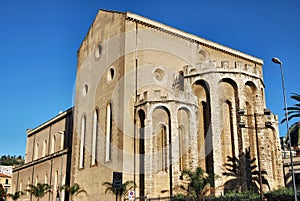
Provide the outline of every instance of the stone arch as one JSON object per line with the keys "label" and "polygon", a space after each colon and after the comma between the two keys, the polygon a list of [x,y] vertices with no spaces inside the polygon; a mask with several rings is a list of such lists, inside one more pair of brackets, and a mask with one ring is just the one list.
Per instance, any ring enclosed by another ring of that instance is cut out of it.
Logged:
{"label": "stone arch", "polygon": [[251,81],[247,81],[244,86],[244,90],[246,102],[247,102],[252,106],[256,105],[255,104],[256,96],[257,92],[257,88],[255,84]]}
{"label": "stone arch", "polygon": [[146,116],[144,110],[140,109],[137,114],[138,114],[137,122],[138,134],[138,152],[137,152],[139,156],[139,196],[141,197],[145,196],[145,120]]}
{"label": "stone arch", "polygon": [[210,88],[208,83],[204,80],[197,80],[192,86],[193,93],[195,94],[198,100],[198,103],[197,122],[199,122],[197,134],[197,142],[198,162],[198,166],[199,166],[208,173],[212,173],[214,172],[213,167],[213,153],[212,144],[211,121],[211,109],[210,92]]}
{"label": "stone arch", "polygon": [[[255,124],[254,120],[252,115],[256,112],[255,105],[255,96],[257,88],[255,84],[253,82],[249,81],[247,81],[244,86],[244,87],[246,114],[250,115],[246,117],[246,125],[248,125],[250,127],[254,128]],[[255,130],[253,129],[244,129],[243,133],[244,139],[245,137],[246,148],[248,148],[249,146],[250,152],[250,158],[253,159],[257,157],[256,149],[257,151],[256,143]]]}
{"label": "stone arch", "polygon": [[156,175],[155,181],[153,185],[159,187],[155,190],[159,195],[161,192],[161,190],[168,186],[170,186],[168,190],[171,197],[172,193],[172,146],[171,117],[170,112],[168,108],[162,105],[158,105],[153,109],[152,116],[153,147],[153,160],[157,162],[154,167],[154,171],[160,173]]}
{"label": "stone arch", "polygon": [[219,92],[221,111],[221,120],[222,124],[221,133],[221,137],[222,154],[222,162],[226,164],[228,157],[236,158],[237,154],[237,147],[239,147],[239,152],[243,151],[242,150],[242,139],[238,132],[236,124],[237,118],[236,112],[239,105],[238,87],[235,81],[229,78],[223,78],[219,83]]}

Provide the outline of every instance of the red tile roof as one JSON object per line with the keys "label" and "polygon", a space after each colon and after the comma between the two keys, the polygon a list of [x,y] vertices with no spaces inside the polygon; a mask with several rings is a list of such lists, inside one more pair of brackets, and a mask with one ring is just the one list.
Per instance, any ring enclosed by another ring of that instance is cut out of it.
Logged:
{"label": "red tile roof", "polygon": [[11,176],[1,173],[0,172],[0,177],[4,177],[11,178]]}

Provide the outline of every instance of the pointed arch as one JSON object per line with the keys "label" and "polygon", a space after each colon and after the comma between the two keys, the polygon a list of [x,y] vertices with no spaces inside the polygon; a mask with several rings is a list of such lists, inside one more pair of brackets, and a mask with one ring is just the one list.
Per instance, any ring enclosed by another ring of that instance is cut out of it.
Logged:
{"label": "pointed arch", "polygon": [[39,155],[39,142],[37,142],[35,146],[35,157],[33,158],[38,159]]}
{"label": "pointed arch", "polygon": [[[245,84],[244,88],[246,109],[247,114],[252,115],[256,112],[255,104],[256,100],[256,96],[257,88],[255,84],[251,81],[247,81]],[[257,153],[256,140],[255,133],[253,129],[248,129],[244,130],[244,133],[246,141],[246,146],[249,147],[250,151],[250,156],[252,159],[257,157]],[[254,128],[255,124],[253,117],[249,116],[248,116],[246,120],[247,125]]]}
{"label": "pointed arch", "polygon": [[[221,138],[221,145],[223,150],[226,150],[222,152],[222,163],[226,163],[228,157],[236,157],[237,153],[242,153],[242,137],[237,133],[241,131],[239,131],[236,124],[237,120],[237,108],[239,108],[238,86],[235,81],[230,78],[223,78],[219,83],[219,92],[221,108],[222,115],[221,116],[222,123]],[[238,152],[236,151],[238,148]]]}
{"label": "pointed arch", "polygon": [[46,138],[44,141],[43,148],[43,152],[42,157],[45,157],[47,153],[48,147],[48,143]]}
{"label": "pointed arch", "polygon": [[211,106],[210,87],[208,83],[204,80],[199,80],[194,83],[192,87],[193,89],[193,93],[197,96],[198,100],[198,116],[197,116],[199,124],[198,128],[197,139],[198,161],[198,165],[204,170],[208,173],[212,173],[214,172],[213,167],[213,149],[211,128]]}
{"label": "pointed arch", "polygon": [[157,161],[156,166],[156,171],[160,171],[166,173],[167,173],[169,182],[164,183],[166,187],[169,183],[169,191],[171,197],[173,193],[172,176],[172,140],[170,111],[165,106],[159,105],[153,109],[152,116],[152,123],[154,135],[153,141],[154,149],[152,150],[156,153],[152,153],[155,155],[154,160]]}
{"label": "pointed arch", "polygon": [[190,115],[191,117],[190,111],[186,108],[180,108],[178,111],[177,115],[178,127],[178,138],[179,144],[178,142],[179,148],[178,146],[179,154],[179,170],[181,171],[189,168],[189,166],[188,161],[189,163],[188,153],[190,148],[188,143],[190,140]]}
{"label": "pointed arch", "polygon": [[51,149],[51,150],[52,155],[55,151],[56,141],[56,136],[54,135],[52,136]]}
{"label": "pointed arch", "polygon": [[139,172],[140,170],[139,179],[139,195],[142,196],[140,197],[145,196],[145,115],[146,117],[144,110],[143,111],[142,109],[138,111],[138,130],[139,134],[138,139],[138,144],[139,162]]}

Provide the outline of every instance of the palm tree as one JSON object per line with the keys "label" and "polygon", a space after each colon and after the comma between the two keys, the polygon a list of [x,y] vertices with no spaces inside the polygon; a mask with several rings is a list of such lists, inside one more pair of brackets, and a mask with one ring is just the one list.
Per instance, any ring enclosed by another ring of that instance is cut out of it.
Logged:
{"label": "palm tree", "polygon": [[194,170],[196,171],[186,170],[186,169],[182,171],[182,175],[187,179],[189,184],[188,185],[187,192],[195,196],[197,200],[201,200],[204,196],[214,185],[214,175],[207,174],[199,167],[198,167]]}
{"label": "palm tree", "polygon": [[81,186],[77,183],[75,183],[71,186],[67,185],[64,185],[58,189],[61,190],[59,191],[66,190],[64,191],[70,193],[71,197],[78,195],[80,193],[85,192],[86,194],[86,191],[80,187]]}
{"label": "palm tree", "polygon": [[289,140],[289,133],[291,137],[291,146],[294,147],[298,147],[300,144],[300,122],[295,122],[294,125],[293,123],[289,129],[289,132],[287,132],[286,137],[285,143],[288,144]]}
{"label": "palm tree", "polygon": [[13,194],[8,193],[7,196],[12,198],[12,200],[16,200],[20,198],[22,194],[23,196],[24,192],[20,191],[17,191]]}
{"label": "palm tree", "polygon": [[[289,142],[289,133],[291,137],[291,145],[294,147],[300,145],[300,121],[298,122],[293,123],[286,135],[286,138],[285,143],[288,144]],[[298,117],[299,119],[300,115],[300,95],[296,93],[291,93],[294,94],[290,97],[296,101],[299,102],[290,107],[287,107],[288,113],[288,117],[283,119],[281,122],[282,123]]]}
{"label": "palm tree", "polygon": [[48,184],[42,183],[37,183],[37,185],[36,186],[31,184],[28,185],[29,189],[26,189],[26,191],[30,193],[30,194],[35,196],[37,199],[39,201],[39,199],[43,197],[46,193],[50,193],[51,191],[52,186]]}
{"label": "palm tree", "polygon": [[290,107],[287,107],[288,113],[288,118],[284,118],[281,122],[282,123],[286,121],[288,121],[294,118],[299,117],[300,117],[300,100],[300,95],[296,93],[291,93],[294,94],[290,97],[295,100],[299,103],[297,103]]}
{"label": "palm tree", "polygon": [[108,192],[113,193],[115,196],[117,192],[119,196],[119,199],[120,201],[122,196],[125,197],[129,191],[135,187],[136,187],[136,185],[134,181],[129,181],[129,180],[124,183],[123,183],[121,188],[120,191],[116,191],[116,188],[113,187],[113,183],[109,182],[105,182],[101,185],[106,186],[105,195]]}

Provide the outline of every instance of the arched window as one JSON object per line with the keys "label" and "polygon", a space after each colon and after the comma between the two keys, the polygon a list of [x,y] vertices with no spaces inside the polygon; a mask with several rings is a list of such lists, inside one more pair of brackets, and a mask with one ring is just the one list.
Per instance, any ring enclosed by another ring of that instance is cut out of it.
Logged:
{"label": "arched window", "polygon": [[161,125],[160,128],[158,135],[157,144],[158,146],[159,156],[158,160],[159,164],[159,169],[162,171],[167,171],[167,148],[166,150],[167,142],[167,129],[165,125]]}
{"label": "arched window", "polygon": [[107,107],[106,124],[106,148],[105,161],[110,161],[111,159],[111,151],[112,135],[112,112],[111,103],[109,103]]}
{"label": "arched window", "polygon": [[21,179],[19,186],[19,191],[20,191],[24,190],[22,189],[23,185],[23,181]]}
{"label": "arched window", "polygon": [[56,137],[54,134],[52,138],[51,152],[52,153],[56,152],[55,151]]}
{"label": "arched window", "polygon": [[48,182],[48,173],[47,175],[46,173],[44,182],[47,184]]}
{"label": "arched window", "polygon": [[43,157],[46,156],[47,150],[47,139],[44,140],[43,151],[43,156],[42,154]]}
{"label": "arched window", "polygon": [[93,129],[92,146],[92,165],[95,165],[96,163],[97,157],[98,139],[97,141],[98,137],[98,111],[96,110],[94,111],[93,120]]}
{"label": "arched window", "polygon": [[54,189],[57,189],[59,187],[58,184],[59,186],[58,182],[58,178],[59,174],[58,173],[58,169],[55,173],[54,187],[53,185]]}
{"label": "arched window", "polygon": [[39,182],[39,178],[40,177],[36,176],[35,183],[36,186]]}
{"label": "arched window", "polygon": [[[31,185],[30,184],[30,178],[28,178],[27,181],[27,186]],[[27,191],[26,193],[27,197],[29,195],[29,191]],[[21,191],[21,190],[20,189],[20,191]]]}
{"label": "arched window", "polygon": [[39,145],[39,143],[36,143],[35,154],[35,159],[38,159]]}
{"label": "arched window", "polygon": [[83,116],[81,122],[81,133],[80,137],[81,135],[80,142],[80,153],[79,168],[83,168],[84,166],[84,153],[85,155],[84,150],[85,141],[86,127],[86,120],[85,116]]}
{"label": "arched window", "polygon": [[64,148],[65,132],[65,130],[60,131],[58,132],[60,135],[61,142],[60,149],[63,150]]}
{"label": "arched window", "polygon": [[185,154],[184,149],[186,149],[182,146],[185,144],[184,128],[183,126],[179,126],[179,134],[178,132],[179,138],[178,136],[179,144],[179,169],[181,172],[184,168],[183,167],[184,162],[183,159],[183,154]]}
{"label": "arched window", "polygon": [[221,137],[222,155],[223,163],[226,163],[228,159],[228,157],[234,158],[235,156],[235,147],[234,142],[235,142],[233,130],[232,104],[231,102],[227,100],[226,102],[222,104],[223,124],[223,128],[221,133]]}

